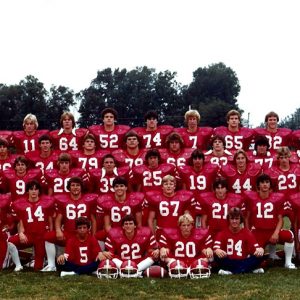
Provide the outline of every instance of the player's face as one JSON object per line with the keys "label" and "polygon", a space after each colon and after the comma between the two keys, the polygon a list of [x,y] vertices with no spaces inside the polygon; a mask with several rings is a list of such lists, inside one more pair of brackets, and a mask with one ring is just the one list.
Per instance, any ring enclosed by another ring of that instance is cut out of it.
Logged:
{"label": "player's face", "polygon": [[84,142],[83,147],[84,150],[88,150],[90,151],[95,150],[96,146],[95,143],[96,142],[92,139],[87,138]]}
{"label": "player's face", "polygon": [[24,127],[24,131],[28,134],[33,134],[35,132],[36,128],[35,123],[33,121],[29,120],[28,120],[26,121],[25,122]]}
{"label": "player's face", "polygon": [[170,152],[174,152],[175,153],[180,151],[181,150],[181,146],[179,141],[175,140],[174,140],[170,142],[169,147]]}
{"label": "player's face", "polygon": [[126,143],[127,147],[133,149],[137,147],[138,147],[139,143],[138,138],[135,136],[129,136],[128,138],[127,136]]}
{"label": "player's face", "polygon": [[79,238],[84,239],[87,235],[89,231],[89,229],[87,225],[81,225],[76,228],[77,234]]}
{"label": "player's face", "polygon": [[238,167],[245,167],[247,162],[246,159],[246,157],[241,153],[239,154],[238,154],[235,161],[236,161],[237,168]]}
{"label": "player's face", "polygon": [[287,155],[281,155],[278,157],[279,165],[282,166],[288,166],[289,164],[289,156]]}
{"label": "player's face", "polygon": [[108,172],[113,172],[113,170],[115,167],[116,166],[113,158],[105,158],[105,160],[103,162],[103,166],[107,173]]}
{"label": "player's face", "polygon": [[63,129],[72,129],[73,123],[72,119],[68,118],[70,117],[65,117],[62,122]]}
{"label": "player's face", "polygon": [[193,166],[196,168],[202,168],[204,160],[202,159],[204,158],[196,157],[194,158],[193,159]]}
{"label": "player's face", "polygon": [[126,236],[126,234],[130,234],[134,233],[136,226],[133,221],[128,221],[124,222],[124,223],[122,227]]}
{"label": "player's face", "polygon": [[222,186],[223,185],[218,185],[215,190],[215,194],[217,199],[224,199],[226,196],[227,192],[227,188]]}
{"label": "player's face", "polygon": [[59,162],[59,171],[63,173],[68,173],[70,169],[70,162],[68,161],[63,161]]}
{"label": "player's face", "polygon": [[8,148],[4,145],[0,145],[0,156],[6,156],[8,152]]}
{"label": "player's face", "polygon": [[229,127],[232,128],[237,128],[239,126],[240,122],[239,117],[237,115],[234,115],[230,116],[227,122]]}
{"label": "player's face", "polygon": [[185,221],[180,224],[180,228],[181,234],[185,237],[190,236],[193,228],[193,224],[192,223],[188,221]]}
{"label": "player's face", "polygon": [[48,140],[42,140],[40,143],[40,148],[41,152],[46,152],[50,151],[51,147],[52,147],[52,143]]}
{"label": "player's face", "polygon": [[176,188],[175,182],[171,180],[168,180],[164,182],[162,186],[163,192],[166,195],[172,195],[175,191],[175,186]]}
{"label": "player's face", "polygon": [[268,117],[267,122],[267,129],[268,129],[272,130],[277,129],[277,123],[278,125],[277,118],[272,116],[273,117]]}
{"label": "player's face", "polygon": [[126,185],[122,184],[115,184],[114,188],[115,192],[115,195],[120,197],[126,194],[127,189]]}
{"label": "player's face", "polygon": [[271,187],[271,185],[270,181],[266,180],[265,180],[261,182],[260,182],[258,186],[258,190],[262,192],[265,192],[270,191]]}
{"label": "player's face", "polygon": [[114,115],[111,113],[106,113],[104,116],[103,120],[103,124],[108,126],[112,126],[114,124],[115,118],[114,120]]}
{"label": "player's face", "polygon": [[81,194],[81,185],[80,183],[72,182],[70,185],[70,192],[73,196],[77,196]]}
{"label": "player's face", "polygon": [[36,186],[33,186],[32,188],[28,190],[29,199],[35,201],[33,200],[37,200],[39,196],[39,188],[38,190]]}
{"label": "player's face", "polygon": [[266,155],[267,153],[267,146],[265,145],[257,145],[257,154],[262,155]]}
{"label": "player's face", "polygon": [[219,139],[215,139],[217,140],[214,140],[213,145],[213,149],[217,151],[223,150],[224,148],[223,142]]}
{"label": "player's face", "polygon": [[157,129],[157,125],[158,123],[157,119],[153,118],[149,118],[151,119],[147,119],[146,122],[146,128],[149,130],[155,130]]}
{"label": "player's face", "polygon": [[229,218],[229,225],[232,230],[235,231],[239,230],[241,222],[240,219],[240,217],[232,217],[234,218]]}
{"label": "player's face", "polygon": [[18,162],[15,167],[15,172],[16,170],[17,175],[22,175],[26,174],[27,167],[25,163],[21,162]]}
{"label": "player's face", "polygon": [[150,156],[148,159],[148,167],[150,168],[154,168],[158,167],[158,157],[156,156]]}
{"label": "player's face", "polygon": [[198,119],[196,117],[192,116],[190,117],[188,117],[187,122],[188,129],[189,128],[194,128],[198,126]]}

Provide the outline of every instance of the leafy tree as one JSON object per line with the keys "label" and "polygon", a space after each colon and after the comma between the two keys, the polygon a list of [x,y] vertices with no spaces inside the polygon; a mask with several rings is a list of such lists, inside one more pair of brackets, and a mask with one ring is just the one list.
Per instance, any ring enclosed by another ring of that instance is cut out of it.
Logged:
{"label": "leafy tree", "polygon": [[285,127],[289,128],[293,130],[299,129],[300,127],[300,108],[298,108],[294,113],[289,116],[288,116],[282,120],[279,124],[280,127]]}

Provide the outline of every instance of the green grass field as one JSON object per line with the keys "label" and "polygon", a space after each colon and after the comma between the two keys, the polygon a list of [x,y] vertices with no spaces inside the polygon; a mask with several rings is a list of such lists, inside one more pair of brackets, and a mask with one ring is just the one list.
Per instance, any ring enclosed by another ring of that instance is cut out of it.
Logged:
{"label": "green grass field", "polygon": [[208,279],[193,280],[155,279],[131,279],[101,280],[94,276],[73,276],[60,278],[58,273],[49,274],[26,271],[15,273],[10,270],[0,272],[0,299],[116,299],[208,299],[300,299],[300,286],[299,282],[300,274],[300,270],[289,270],[279,267],[273,267],[266,270],[266,274],[254,274],[242,275],[220,276],[214,274]]}

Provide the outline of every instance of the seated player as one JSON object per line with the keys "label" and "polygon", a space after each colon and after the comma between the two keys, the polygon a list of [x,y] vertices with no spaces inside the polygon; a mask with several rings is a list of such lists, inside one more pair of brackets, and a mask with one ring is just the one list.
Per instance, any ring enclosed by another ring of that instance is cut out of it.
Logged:
{"label": "seated player", "polygon": [[45,246],[47,254],[48,265],[44,267],[42,271],[46,272],[51,271],[56,271],[55,260],[56,251],[55,250],[55,244],[64,247],[67,239],[75,235],[75,219],[81,217],[87,217],[91,222],[91,230],[94,235],[96,231],[96,219],[95,215],[96,211],[96,202],[97,194],[84,194],[83,191],[84,188],[83,181],[80,177],[71,177],[67,184],[68,194],[55,195],[55,201],[57,209],[54,225],[54,230],[49,232],[45,236]]}
{"label": "seated player", "polygon": [[264,249],[257,243],[256,239],[249,229],[243,227],[243,215],[240,209],[236,207],[231,207],[227,216],[228,225],[221,230],[215,237],[213,249],[216,257],[216,261],[220,268],[218,275],[227,275],[252,272],[255,273],[264,273],[264,269],[259,267],[262,261],[262,257],[264,253]]}
{"label": "seated player", "polygon": [[117,113],[115,109],[111,108],[104,108],[101,113],[101,117],[103,121],[103,125],[93,125],[88,128],[90,133],[91,133],[96,137],[99,142],[99,148],[105,150],[113,151],[122,147],[122,142],[127,131],[129,131],[130,127],[126,125],[116,125],[115,123],[117,120]]}
{"label": "seated player", "polygon": [[[18,229],[18,234],[10,237],[8,241],[11,248],[10,252],[12,253],[13,260],[16,264],[15,271],[19,271],[23,269],[22,265],[21,265],[17,249],[25,249],[33,246],[35,259],[34,270],[41,270],[43,267],[45,254],[45,243],[44,236],[48,230],[52,230],[53,226],[53,222],[52,217],[54,209],[54,199],[51,197],[41,195],[41,186],[38,181],[28,181],[26,185],[26,195],[14,202],[13,201],[12,207],[16,214],[19,220]],[[16,246],[12,249],[12,245]]]}
{"label": "seated player", "polygon": [[194,219],[190,214],[186,213],[178,218],[178,226],[175,228],[164,229],[161,236],[159,241],[160,247],[160,256],[161,260],[165,262],[168,266],[176,260],[180,260],[185,262],[189,266],[191,266],[192,262],[196,260],[201,258],[207,262],[208,260],[213,258],[212,243],[212,239],[207,230],[203,229],[198,229],[194,228]]}
{"label": "seated player", "polygon": [[262,172],[261,166],[258,164],[250,162],[245,151],[241,149],[235,152],[233,159],[233,164],[227,164],[226,166],[222,166],[220,173],[221,176],[227,178],[229,191],[239,194],[246,192],[244,191],[254,190],[255,188],[256,179]]}
{"label": "seated player", "polygon": [[158,149],[160,148],[164,148],[165,146],[165,142],[166,138],[173,130],[173,126],[167,125],[162,125],[158,126],[158,115],[156,111],[149,111],[145,114],[144,118],[146,123],[146,127],[140,127],[134,128],[134,130],[140,137],[142,141],[142,146],[147,149],[154,148]]}
{"label": "seated player", "polygon": [[60,123],[61,129],[52,131],[50,133],[51,138],[53,142],[53,148],[62,152],[68,152],[72,150],[78,150],[81,146],[83,137],[87,134],[87,129],[83,128],[75,128],[75,120],[74,115],[70,112],[64,112],[60,118]]}
{"label": "seated player", "polygon": [[109,232],[105,244],[107,251],[103,253],[108,259],[112,259],[119,269],[122,263],[129,260],[137,264],[137,276],[152,265],[159,256],[159,252],[155,238],[148,227],[137,227],[136,221],[133,215],[127,215],[122,218],[121,227],[112,228]]}
{"label": "seated player", "polygon": [[235,194],[228,191],[228,184],[226,179],[221,177],[217,177],[213,183],[212,187],[214,192],[203,193],[199,195],[199,198],[197,198],[201,208],[200,212],[201,216],[201,227],[206,229],[208,228],[213,238],[220,231],[224,229],[227,225],[227,217],[229,210],[233,207],[238,207],[244,210],[244,201],[241,195]]}
{"label": "seated player", "polygon": [[222,126],[214,128],[214,135],[220,135],[224,137],[226,142],[226,149],[232,152],[241,149],[247,151],[251,143],[254,136],[254,132],[252,129],[244,127],[240,127],[241,119],[241,114],[235,110],[231,110],[227,113],[226,118],[228,125],[227,127]]}
{"label": "seated player", "polygon": [[59,151],[53,151],[52,148],[52,143],[51,139],[49,135],[43,135],[39,138],[38,142],[39,146],[39,150],[31,151],[26,154],[26,156],[29,160],[31,165],[34,167],[40,168],[43,174],[44,174],[45,170],[55,169],[59,155]]}
{"label": "seated player", "polygon": [[225,148],[226,143],[224,138],[222,137],[224,136],[216,135],[211,138],[211,140],[210,144],[212,149],[204,153],[205,157],[205,161],[210,162],[210,163],[219,165],[220,167],[228,164],[228,162],[232,162],[233,158],[233,154]]}
{"label": "seated player", "polygon": [[269,244],[284,244],[285,260],[285,267],[289,269],[296,269],[295,265],[291,262],[294,248],[294,236],[291,230],[282,229],[283,225],[284,197],[283,193],[278,193],[272,192],[272,185],[270,176],[263,174],[257,178],[256,188],[257,186],[257,192],[251,191],[245,192],[246,202],[246,218],[245,222],[246,228],[251,229],[259,244],[263,247]]}
{"label": "seated player", "polygon": [[13,141],[13,145],[16,149],[17,153],[24,154],[28,153],[28,152],[37,150],[38,148],[38,140],[40,136],[44,134],[48,134],[49,130],[37,130],[38,126],[38,122],[36,116],[32,114],[27,114],[24,119],[23,122],[23,131],[15,131],[14,130],[12,139]]}
{"label": "seated player", "polygon": [[90,233],[90,229],[91,225],[89,220],[85,217],[80,217],[75,220],[76,235],[67,240],[65,249],[64,254],[58,256],[57,261],[58,265],[61,265],[62,269],[60,275],[61,277],[68,276],[86,274],[91,274],[97,270],[100,260],[106,259],[105,258],[102,253],[99,245],[95,237]]}
{"label": "seated player", "polygon": [[182,137],[184,143],[184,147],[189,148],[204,150],[207,150],[209,140],[214,130],[210,127],[199,127],[200,120],[201,118],[199,112],[196,110],[190,110],[185,113],[184,117],[185,125],[186,123],[186,128],[176,128],[174,131],[180,134]]}
{"label": "seated player", "polygon": [[254,131],[255,131],[255,135],[262,135],[266,136],[269,142],[269,151],[270,151],[272,155],[276,153],[280,146],[281,147],[285,146],[289,146],[291,145],[292,135],[292,130],[287,128],[278,128],[279,117],[277,113],[276,113],[272,111],[265,116],[265,122],[266,128],[255,128]]}

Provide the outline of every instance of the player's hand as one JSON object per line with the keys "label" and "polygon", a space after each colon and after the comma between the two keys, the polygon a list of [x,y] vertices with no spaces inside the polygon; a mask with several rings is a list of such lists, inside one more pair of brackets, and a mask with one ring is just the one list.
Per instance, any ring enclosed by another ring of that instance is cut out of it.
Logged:
{"label": "player's hand", "polygon": [[216,249],[218,250],[215,250],[215,254],[220,258],[225,258],[227,255],[228,254],[224,251],[220,249]]}
{"label": "player's hand", "polygon": [[63,254],[57,257],[57,263],[61,265],[63,265],[65,262],[65,258]]}
{"label": "player's hand", "polygon": [[212,258],[213,256],[213,250],[211,248],[207,248],[203,250],[203,254],[207,257],[205,258]]}
{"label": "player's hand", "polygon": [[[101,252],[98,254],[98,258],[101,260],[107,259],[111,259],[113,258],[113,254],[111,252],[107,251],[102,251],[104,252]],[[104,257],[102,258],[101,259],[99,255],[100,255],[101,253],[101,257]]]}
{"label": "player's hand", "polygon": [[269,243],[276,244],[278,242],[279,238],[279,234],[275,233],[273,233],[269,240],[271,242]]}
{"label": "player's hand", "polygon": [[169,253],[169,249],[163,247],[163,248],[160,249],[160,256],[161,260],[163,260],[168,257]]}
{"label": "player's hand", "polygon": [[260,247],[255,249],[257,250],[254,252],[254,254],[256,257],[260,257],[263,256],[264,252],[264,249]]}
{"label": "player's hand", "polygon": [[151,252],[151,256],[155,259],[158,259],[160,254],[160,250],[158,249],[156,249]]}
{"label": "player's hand", "polygon": [[26,244],[28,241],[28,240],[27,236],[23,233],[19,233],[19,237],[20,241],[22,244]]}

